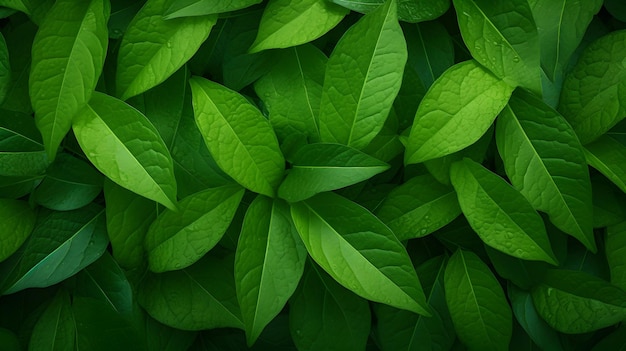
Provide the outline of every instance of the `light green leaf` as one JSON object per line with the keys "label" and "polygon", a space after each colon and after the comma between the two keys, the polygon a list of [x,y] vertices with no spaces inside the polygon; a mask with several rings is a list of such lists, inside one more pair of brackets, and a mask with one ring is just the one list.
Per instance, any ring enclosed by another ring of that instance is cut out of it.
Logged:
{"label": "light green leaf", "polygon": [[162,0],[149,0],[134,17],[123,36],[118,55],[116,82],[117,95],[123,100],[142,93],[164,81],[181,67],[192,57],[207,38],[217,19],[215,15],[188,17],[168,21],[162,17],[172,1]]}
{"label": "light green leaf", "polygon": [[538,313],[551,327],[563,333],[574,334],[586,333],[610,326],[617,323],[626,318],[626,292],[615,286],[599,278],[580,271],[558,270],[548,270],[543,278],[543,282],[532,289],[532,297]]}
{"label": "light green leaf", "polygon": [[447,305],[458,337],[469,349],[486,350],[508,350],[512,332],[512,313],[500,284],[488,267],[477,255],[472,252],[458,249],[450,258],[445,271],[444,284]]}
{"label": "light green leaf", "polygon": [[55,160],[46,171],[46,175],[43,180],[38,186],[33,193],[33,198],[35,202],[47,208],[55,210],[64,211],[77,209],[86,205],[93,201],[101,193],[103,182],[103,176],[87,163],[66,153],[60,153]]}
{"label": "light green leaf", "polygon": [[280,199],[275,200],[259,195],[250,205],[245,216],[237,247],[235,259],[235,279],[238,299],[246,331],[248,345],[252,345],[264,329],[284,307],[286,303],[297,287],[303,272],[307,255],[306,250],[299,237],[292,221],[288,206]]}
{"label": "light green leaf", "polygon": [[403,71],[407,58],[406,44],[397,20],[395,0],[388,3],[362,18],[346,32],[336,45],[327,64],[321,102],[319,121],[321,140],[325,142],[335,142],[361,149],[368,145],[381,129],[401,86]]}
{"label": "light green leaf", "polygon": [[431,315],[421,285],[405,249],[388,227],[366,209],[334,193],[322,193],[303,202],[292,204],[291,211],[295,225],[311,257],[327,272],[342,285],[364,298],[424,315]]}
{"label": "light green leaf", "polygon": [[626,146],[619,142],[609,135],[603,135],[591,143],[584,146],[584,151],[588,164],[600,172],[624,192],[626,193]]}
{"label": "light green leaf", "polygon": [[572,71],[564,81],[558,110],[570,123],[576,132],[581,142],[586,144],[598,138],[626,116],[626,71],[623,66],[626,59],[626,30],[613,32],[597,40],[586,48]]}
{"label": "light green leaf", "polygon": [[11,294],[27,288],[50,286],[62,281],[75,274],[99,258],[103,253],[108,245],[103,207],[95,204],[91,204],[78,210],[62,212],[54,212],[40,208],[38,220],[28,241],[12,256],[0,265],[0,284],[3,294]]}
{"label": "light green leaf", "polygon": [[285,161],[279,148],[277,138],[268,121],[263,116],[260,111],[241,95],[223,86],[200,77],[192,77],[190,81],[192,89],[195,118],[201,133],[210,152],[221,169],[241,185],[254,192],[273,197],[283,176]]}
{"label": "light green leaf", "polygon": [[243,9],[262,2],[262,0],[223,0],[219,1],[209,0],[174,0],[166,11],[164,18],[168,20],[179,17],[198,16],[223,13]]}
{"label": "light green leaf", "polygon": [[471,226],[485,244],[514,257],[529,260],[540,260],[556,265],[557,261],[550,244],[543,221],[540,216],[523,196],[503,179],[472,160],[466,158],[452,165],[451,170],[451,182],[457,192],[460,206],[464,214]]}
{"label": "light green leaf", "polygon": [[34,326],[30,339],[28,350],[33,351],[38,351],[43,350],[50,351],[57,351],[74,350],[76,334],[76,323],[71,308],[71,296],[64,290],[60,290],[45,309]]}
{"label": "light green leaf", "polygon": [[279,139],[283,140],[294,133],[300,133],[306,135],[312,143],[319,141],[319,132],[317,124],[324,77],[325,66],[328,59],[321,51],[311,44],[300,46],[283,50],[276,54],[274,66],[268,73],[255,82],[254,89],[269,111],[269,119]]}
{"label": "light green leaf", "polygon": [[236,296],[233,269],[233,255],[222,257],[216,257],[212,255],[206,255],[194,265],[183,269],[159,274],[149,273],[141,283],[138,293],[138,299],[143,308],[156,320],[172,327],[185,330],[198,330],[225,327],[243,328]]}
{"label": "light green leaf", "polygon": [[540,98],[523,91],[516,91],[498,118],[496,137],[498,150],[504,162],[504,166],[508,177],[515,188],[524,195],[535,209],[547,213],[551,221],[556,227],[578,239],[591,251],[597,251],[593,231],[593,214],[591,184],[583,150],[574,131],[563,117],[544,103]]}
{"label": "light green leaf", "polygon": [[611,283],[616,286],[626,291],[626,221],[618,224],[607,227],[607,234],[605,243],[606,257],[610,271]]}
{"label": "light green leaf", "polygon": [[245,190],[235,184],[221,187],[208,189],[189,196],[181,201],[177,211],[166,210],[159,215],[150,227],[145,238],[145,248],[148,255],[149,268],[154,272],[162,272],[184,268],[194,263],[216,245],[222,237],[231,222]]}
{"label": "light green leaf", "polygon": [[35,213],[28,204],[29,203],[20,200],[6,199],[0,198],[0,262],[3,261],[17,250],[25,241],[31,233],[35,225],[36,218]]}
{"label": "light green leaf", "polygon": [[152,201],[127,190],[110,180],[106,179],[104,185],[104,194],[106,205],[106,212],[107,230],[115,260],[121,266],[128,269],[140,267],[144,262],[144,239],[150,225],[156,217],[157,208],[157,204]]}
{"label": "light green leaf", "polygon": [[0,175],[13,177],[28,176],[32,176],[42,174],[48,166],[49,162],[42,143],[40,134],[36,128],[33,117],[17,112],[13,112],[5,110],[0,110]]}
{"label": "light green leaf", "polygon": [[285,0],[270,0],[264,9],[256,39],[249,50],[251,53],[269,49],[284,48],[300,45],[314,40],[322,36],[337,25],[349,11],[326,0],[303,0],[299,1]]}
{"label": "light green leaf", "polygon": [[71,127],[73,118],[85,105],[91,97],[103,67],[108,45],[108,31],[106,25],[110,11],[109,0],[93,0],[87,1],[59,0],[52,7],[41,24],[33,42],[32,59],[29,82],[31,100],[38,128],[41,132],[49,158],[53,160],[61,142]]}
{"label": "light green leaf", "polygon": [[513,90],[508,84],[492,75],[474,61],[467,61],[453,66],[444,72],[434,83],[424,97],[418,108],[412,128],[406,145],[405,160],[406,164],[418,163],[437,158],[456,152],[476,142],[489,128],[498,114],[505,106]]}
{"label": "light green leaf", "polygon": [[463,40],[474,58],[498,77],[502,79],[512,86],[521,86],[531,90],[537,94],[541,94],[541,84],[539,42],[537,27],[534,21],[533,14],[527,0],[513,0],[498,2],[494,2],[487,0],[453,0]]}
{"label": "light green leaf", "polygon": [[370,329],[371,319],[369,305],[366,301],[340,285],[315,264],[309,262],[299,286],[289,304],[289,325],[293,341],[299,350],[328,350],[359,351],[365,349]]}
{"label": "light green leaf", "polygon": [[306,145],[300,148],[293,157],[292,166],[279,188],[278,196],[291,202],[301,201],[321,192],[339,189],[368,179],[388,169],[389,165],[355,149],[341,144],[320,143]]}
{"label": "light green leaf", "polygon": [[600,9],[602,5],[602,0],[581,1],[563,0],[556,1],[552,0],[528,0],[536,24],[539,37],[541,60],[541,65],[548,78],[553,81],[558,80],[568,63],[572,55],[581,42],[586,30],[594,16]]}
{"label": "light green leaf", "polygon": [[172,159],[163,141],[154,127],[140,112],[118,99],[101,93],[95,93],[88,105],[74,118],[73,129],[80,146],[94,166],[110,179],[127,189],[145,197],[158,202],[171,209],[176,209],[176,182],[174,176]]}

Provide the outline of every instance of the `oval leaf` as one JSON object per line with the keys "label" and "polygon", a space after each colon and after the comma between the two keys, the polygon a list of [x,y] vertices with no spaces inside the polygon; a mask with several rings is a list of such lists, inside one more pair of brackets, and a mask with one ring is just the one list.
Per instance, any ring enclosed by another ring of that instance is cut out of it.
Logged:
{"label": "oval leaf", "polygon": [[437,158],[456,152],[476,142],[489,128],[500,111],[504,108],[513,90],[508,84],[492,75],[474,61],[467,61],[456,65],[447,70],[433,84],[424,97],[418,108],[412,128],[406,145],[405,160],[406,164],[418,163]]}
{"label": "oval leaf", "polygon": [[160,214],[150,227],[145,239],[145,246],[148,256],[149,269],[155,272],[161,272],[183,268],[193,264],[217,244],[230,224],[234,216],[243,195],[244,191],[241,187],[232,185],[209,189],[192,195],[182,200],[177,211],[166,210]]}
{"label": "oval leaf", "polygon": [[401,86],[403,71],[407,58],[407,52],[405,40],[397,20],[395,1],[388,1],[385,5],[365,16],[347,31],[335,47],[327,63],[319,119],[321,140],[325,142],[335,142],[361,149],[368,145],[381,129]]}
{"label": "oval leaf", "polygon": [[35,213],[27,203],[23,201],[10,199],[0,199],[0,262],[4,260],[16,251],[25,241],[31,233],[35,225],[36,218]]}
{"label": "oval leaf", "polygon": [[189,17],[166,21],[163,16],[171,1],[150,0],[141,9],[129,24],[121,42],[118,55],[116,82],[117,95],[123,100],[139,94],[163,82],[180,68],[192,57],[207,38],[217,19],[215,15]]}
{"label": "oval leaf", "polygon": [[273,200],[263,196],[258,196],[250,205],[245,216],[237,247],[235,259],[235,279],[238,299],[246,331],[248,345],[252,345],[264,329],[284,307],[286,303],[295,290],[302,275],[307,254],[306,250],[299,237],[292,221],[288,206],[281,200]]}
{"label": "oval leaf", "polygon": [[342,285],[364,298],[424,315],[430,314],[422,288],[405,248],[388,228],[366,209],[334,193],[323,193],[303,202],[292,204],[291,210],[295,225],[311,257],[327,272]]}
{"label": "oval leaf", "polygon": [[72,124],[72,119],[89,100],[94,90],[103,67],[108,45],[108,32],[106,24],[110,13],[109,1],[99,0],[82,1],[58,0],[46,15],[34,39],[32,50],[32,63],[29,81],[29,90],[38,128],[41,132],[49,158],[54,159],[59,146]]}
{"label": "oval leaf", "polygon": [[457,192],[460,206],[464,214],[471,226],[485,244],[514,257],[529,260],[540,260],[556,265],[557,261],[550,244],[543,221],[540,216],[520,193],[509,185],[506,181],[470,159],[466,159],[453,164],[451,168],[451,182]]}
{"label": "oval leaf", "polygon": [[204,138],[206,145],[220,168],[240,184],[252,191],[268,196],[273,197],[278,186],[283,176],[285,161],[279,148],[277,138],[269,123],[257,109],[241,95],[223,86],[200,77],[192,77],[190,83],[192,88],[194,111],[197,124]]}
{"label": "oval leaf", "polygon": [[171,209],[176,209],[176,182],[174,176],[172,159],[166,146],[153,125],[139,112],[120,100],[101,93],[95,93],[88,106],[77,115],[73,123],[73,130],[80,145],[89,160],[103,173],[110,179],[125,188],[145,197],[158,202]]}
{"label": "oval leaf", "polygon": [[323,35],[337,25],[349,11],[326,0],[304,0],[300,1],[282,0],[271,0],[265,7],[256,38],[250,49],[251,53],[269,49],[284,48],[300,45],[314,40]]}
{"label": "oval leaf", "polygon": [[355,149],[341,144],[320,143],[306,145],[300,148],[293,157],[292,167],[280,186],[278,193],[280,197],[291,202],[301,201],[321,192],[339,189],[368,179],[388,169],[389,165]]}
{"label": "oval leaf", "polygon": [[503,160],[507,175],[514,187],[524,195],[535,209],[547,213],[556,227],[578,239],[591,251],[596,252],[595,240],[593,235],[592,202],[591,184],[583,150],[574,131],[563,117],[546,105],[543,101],[529,93],[516,91],[498,119],[496,134],[498,150]]}
{"label": "oval leaf", "polygon": [[444,277],[444,285],[447,305],[458,337],[469,349],[508,351],[512,332],[512,313],[501,286],[486,264],[473,252],[461,250],[457,250],[448,261]]}

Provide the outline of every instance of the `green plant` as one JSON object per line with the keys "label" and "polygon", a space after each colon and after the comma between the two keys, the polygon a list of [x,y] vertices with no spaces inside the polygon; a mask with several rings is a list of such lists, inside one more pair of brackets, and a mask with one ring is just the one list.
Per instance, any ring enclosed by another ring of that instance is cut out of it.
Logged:
{"label": "green plant", "polygon": [[230,0],[0,0],[0,209],[0,348],[8,350],[188,350],[292,349],[309,350],[616,350],[626,346],[623,322],[626,318],[626,123],[626,7],[618,0],[561,1],[547,0]]}

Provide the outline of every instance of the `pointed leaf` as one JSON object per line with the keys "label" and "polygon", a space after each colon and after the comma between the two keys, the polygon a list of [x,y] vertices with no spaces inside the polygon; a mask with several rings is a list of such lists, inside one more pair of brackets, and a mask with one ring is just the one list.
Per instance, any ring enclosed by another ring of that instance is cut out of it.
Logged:
{"label": "pointed leaf", "polygon": [[564,81],[558,110],[570,123],[576,132],[581,142],[586,144],[598,138],[626,116],[626,70],[624,70],[624,60],[626,60],[626,30],[613,32],[597,40],[586,48],[572,71]]}
{"label": "pointed leaf", "polygon": [[269,49],[284,48],[300,45],[314,40],[322,36],[338,24],[349,11],[326,0],[304,0],[300,1],[282,0],[271,0],[265,7],[256,38],[250,49],[250,53]]}
{"label": "pointed leaf", "polygon": [[527,0],[512,0],[495,3],[487,0],[453,0],[454,5],[463,39],[472,56],[495,75],[513,86],[521,86],[531,90],[536,93],[541,93],[541,84],[539,46],[539,39],[532,12]]}
{"label": "pointed leaf", "polygon": [[19,200],[7,199],[0,198],[0,262],[3,261],[17,250],[26,240],[31,233],[35,225],[36,218],[35,213],[28,204],[27,202]]}
{"label": "pointed leaf", "polygon": [[3,294],[10,294],[27,288],[51,286],[72,276],[99,258],[103,253],[108,245],[105,225],[104,210],[100,205],[92,204],[78,210],[63,212],[54,212],[44,209],[40,210],[38,219],[34,229],[28,241],[12,256],[0,265],[0,275],[3,279],[1,283]]}
{"label": "pointed leaf", "polygon": [[417,110],[414,122],[407,143],[407,149],[405,155],[405,164],[418,163],[450,154],[460,150],[476,142],[489,128],[498,114],[504,107],[513,90],[508,84],[492,75],[474,61],[467,61],[456,65],[445,71],[441,77],[435,81],[424,97]]}
{"label": "pointed leaf", "polygon": [[33,329],[28,349],[33,351],[46,350],[60,351],[63,350],[73,350],[75,346],[76,324],[71,308],[71,297],[66,291],[60,290],[38,319]]}
{"label": "pointed leaf", "polygon": [[558,331],[570,334],[591,332],[617,323],[626,318],[626,292],[615,286],[599,278],[579,271],[558,270],[548,270],[543,278],[543,282],[532,289],[532,297],[538,313],[550,326]]}
{"label": "pointed leaf", "polygon": [[535,209],[546,213],[550,216],[550,220],[561,230],[578,239],[589,249],[595,252],[596,248],[593,232],[591,184],[583,150],[574,131],[563,117],[546,105],[543,101],[529,93],[517,90],[498,118],[496,137],[498,147],[508,177],[515,188],[526,197]]}
{"label": "pointed leaf", "polygon": [[233,256],[217,257],[206,255],[194,265],[180,270],[157,274],[149,273],[143,280],[138,292],[138,299],[140,303],[151,316],[160,322],[178,329],[189,330],[196,330],[226,327],[243,328],[236,296],[233,274]]}
{"label": "pointed leaf", "polygon": [[74,120],[73,125],[74,132],[81,147],[90,161],[103,173],[110,179],[127,189],[145,197],[158,202],[172,209],[176,208],[176,183],[174,177],[172,159],[163,141],[152,124],[139,112],[120,100],[101,93],[95,93],[88,106],[79,113]]}
{"label": "pointed leaf", "polygon": [[335,142],[361,149],[369,144],[382,127],[401,85],[403,69],[407,59],[406,44],[397,20],[395,0],[391,0],[373,12],[365,16],[349,29],[337,44],[327,63],[319,119],[321,140],[327,142]]}
{"label": "pointed leaf", "polygon": [[557,265],[557,260],[553,252],[541,217],[524,197],[504,180],[477,163],[467,158],[462,161],[453,164],[451,170],[451,182],[457,192],[460,206],[469,223],[485,244],[514,257],[529,260],[538,260]]}
{"label": "pointed leaf", "polygon": [[405,249],[388,227],[364,208],[334,193],[322,193],[303,202],[292,204],[291,211],[295,225],[311,257],[327,272],[342,285],[364,298],[424,315],[430,314],[421,285]]}
{"label": "pointed leaf", "polygon": [[164,18],[168,20],[179,17],[198,16],[228,12],[242,9],[262,2],[262,0],[228,0],[224,1],[204,0],[174,0],[166,11]]}
{"label": "pointed leaf", "polygon": [[370,310],[366,300],[362,299],[340,285],[317,266],[310,264],[303,275],[300,285],[291,300],[289,306],[289,318],[291,334],[295,344],[299,350],[334,350],[357,351],[365,349],[371,323]]}
{"label": "pointed leaf", "polygon": [[183,18],[172,21],[165,20],[163,16],[172,1],[158,0],[149,0],[135,16],[127,28],[120,45],[118,56],[116,81],[117,96],[124,100],[141,93],[161,83],[180,68],[192,57],[207,38],[216,20],[216,15],[200,16]]}
{"label": "pointed leaf", "polygon": [[238,299],[246,329],[248,345],[252,345],[266,326],[284,307],[286,303],[297,287],[303,272],[306,256],[306,250],[299,237],[291,219],[289,208],[282,200],[272,200],[262,196],[259,196],[251,203],[246,213],[238,243],[235,259],[235,279]]}
{"label": "pointed leaf", "polygon": [[71,129],[72,119],[89,100],[94,90],[103,67],[108,44],[108,31],[106,25],[110,11],[110,3],[106,0],[93,0],[87,1],[59,0],[48,12],[35,37],[32,50],[32,64],[29,81],[31,101],[35,112],[37,126],[41,132],[46,150],[50,159],[54,159],[58,148],[65,135]]}
{"label": "pointed leaf", "polygon": [[285,161],[279,148],[277,138],[269,123],[260,112],[241,95],[218,84],[199,77],[192,77],[190,81],[192,89],[195,118],[207,146],[215,160],[222,170],[243,186],[254,192],[273,197],[283,175]]}
{"label": "pointed leaf", "polygon": [[486,264],[473,252],[461,250],[457,250],[449,260],[445,271],[444,282],[447,303],[457,335],[464,344],[471,349],[490,350],[508,350],[512,332],[512,313],[501,286]]}
{"label": "pointed leaf", "polygon": [[391,191],[376,211],[376,215],[395,233],[399,240],[405,240],[425,236],[446,225],[461,213],[456,194],[452,187],[443,185],[438,182],[431,176],[427,174],[413,178]]}
{"label": "pointed leaf", "polygon": [[339,144],[322,143],[306,145],[300,148],[293,157],[292,167],[279,188],[278,196],[291,202],[301,201],[321,192],[339,189],[368,179],[388,169],[389,165],[381,161],[348,146]]}
{"label": "pointed leaf", "polygon": [[609,135],[603,135],[591,143],[584,146],[584,151],[588,164],[597,170],[610,180],[620,189],[626,193],[626,146],[619,142]]}

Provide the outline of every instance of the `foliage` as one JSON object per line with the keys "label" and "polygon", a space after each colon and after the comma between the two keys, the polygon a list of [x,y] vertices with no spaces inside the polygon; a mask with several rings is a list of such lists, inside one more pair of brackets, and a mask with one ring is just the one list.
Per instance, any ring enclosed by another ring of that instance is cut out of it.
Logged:
{"label": "foliage", "polygon": [[4,350],[268,350],[616,350],[626,348],[626,236],[626,33],[626,7],[618,0],[117,0],[0,0],[0,348]]}

